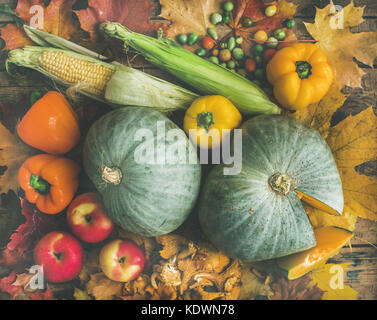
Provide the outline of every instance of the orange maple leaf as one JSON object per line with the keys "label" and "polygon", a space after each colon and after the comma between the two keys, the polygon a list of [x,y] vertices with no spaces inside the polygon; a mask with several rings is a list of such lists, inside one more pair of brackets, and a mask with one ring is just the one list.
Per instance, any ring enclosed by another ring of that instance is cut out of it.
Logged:
{"label": "orange maple leaf", "polygon": [[[19,0],[16,8],[14,12],[29,25],[34,17],[36,17],[35,23],[41,23],[43,31],[68,39],[79,30],[79,23],[73,14],[72,7],[76,0],[51,0],[47,7],[42,0]],[[23,46],[33,44],[27,37],[23,30],[12,24],[9,24],[3,28],[1,33],[2,37],[5,42],[5,49],[10,50],[23,47]],[[43,16],[43,21],[38,21],[38,12],[42,12]],[[30,9],[33,7],[36,8],[36,11]]]}

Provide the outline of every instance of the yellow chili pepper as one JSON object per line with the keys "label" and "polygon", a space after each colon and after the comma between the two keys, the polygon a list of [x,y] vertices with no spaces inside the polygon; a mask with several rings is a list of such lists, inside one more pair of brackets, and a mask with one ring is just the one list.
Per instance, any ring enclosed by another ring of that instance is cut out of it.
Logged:
{"label": "yellow chili pepper", "polygon": [[316,45],[309,43],[298,43],[289,47],[285,47],[277,52],[267,65],[267,75],[268,81],[274,86],[274,96],[283,107],[292,110],[297,110],[302,109],[313,103],[319,102],[327,92],[333,80],[333,73],[326,56]]}
{"label": "yellow chili pepper", "polygon": [[184,130],[195,144],[200,147],[209,149],[219,147],[224,136],[230,134],[231,130],[238,127],[242,121],[242,116],[236,107],[226,98],[222,96],[204,96],[195,100],[186,112],[184,120]]}

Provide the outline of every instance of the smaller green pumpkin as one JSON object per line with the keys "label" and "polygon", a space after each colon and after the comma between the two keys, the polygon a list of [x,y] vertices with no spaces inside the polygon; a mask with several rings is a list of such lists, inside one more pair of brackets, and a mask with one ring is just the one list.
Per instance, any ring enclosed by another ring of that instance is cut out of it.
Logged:
{"label": "smaller green pumpkin", "polygon": [[233,152],[242,152],[242,171],[237,175],[224,175],[225,165],[219,165],[211,171],[205,182],[199,203],[199,219],[203,231],[213,244],[230,256],[245,261],[265,260],[280,257],[305,250],[315,246],[316,242],[312,227],[297,192],[306,195],[305,199],[311,199],[312,204],[320,203],[324,208],[328,208],[340,215],[343,209],[343,197],[341,180],[331,150],[318,132],[297,120],[282,116],[259,116],[246,121],[242,126],[242,149]]}
{"label": "smaller green pumpkin", "polygon": [[[87,174],[102,195],[105,207],[113,221],[127,231],[145,236],[154,236],[170,233],[179,227],[186,219],[190,213],[196,201],[199,191],[201,176],[201,169],[196,152],[183,131],[177,127],[174,123],[161,113],[149,108],[129,107],[115,110],[107,114],[97,121],[90,129],[86,138],[83,154],[84,167]],[[161,155],[165,155],[165,159],[160,159]]]}

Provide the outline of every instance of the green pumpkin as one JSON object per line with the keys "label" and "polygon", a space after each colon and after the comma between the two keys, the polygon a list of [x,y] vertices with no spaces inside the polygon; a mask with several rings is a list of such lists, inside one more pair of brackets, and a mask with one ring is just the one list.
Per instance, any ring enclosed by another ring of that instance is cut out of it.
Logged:
{"label": "green pumpkin", "polygon": [[[169,233],[175,230],[186,220],[196,201],[199,192],[201,176],[201,168],[197,158],[196,151],[182,130],[160,112],[146,108],[129,107],[115,110],[107,114],[97,121],[90,129],[86,138],[83,154],[84,167],[87,174],[98,190],[102,195],[105,207],[110,217],[117,224],[127,231],[146,236],[155,236]],[[162,159],[162,154],[167,159]]]}
{"label": "green pumpkin", "polygon": [[224,175],[224,165],[219,165],[212,170],[206,180],[199,202],[199,220],[203,231],[213,244],[230,256],[245,261],[255,261],[271,259],[302,251],[315,246],[316,242],[310,222],[296,191],[300,191],[325,206],[341,215],[343,208],[343,197],[341,181],[332,153],[325,141],[317,131],[292,118],[281,116],[259,116],[246,121],[242,127],[242,171],[237,175]]}

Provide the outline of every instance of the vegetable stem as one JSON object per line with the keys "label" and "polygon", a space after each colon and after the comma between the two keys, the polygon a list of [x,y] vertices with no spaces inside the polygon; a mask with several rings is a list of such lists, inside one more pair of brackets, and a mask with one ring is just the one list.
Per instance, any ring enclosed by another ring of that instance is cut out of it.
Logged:
{"label": "vegetable stem", "polygon": [[41,177],[39,177],[33,174],[31,174],[30,179],[30,186],[32,186],[38,194],[45,195],[49,193],[50,187],[51,185],[45,180]]}

